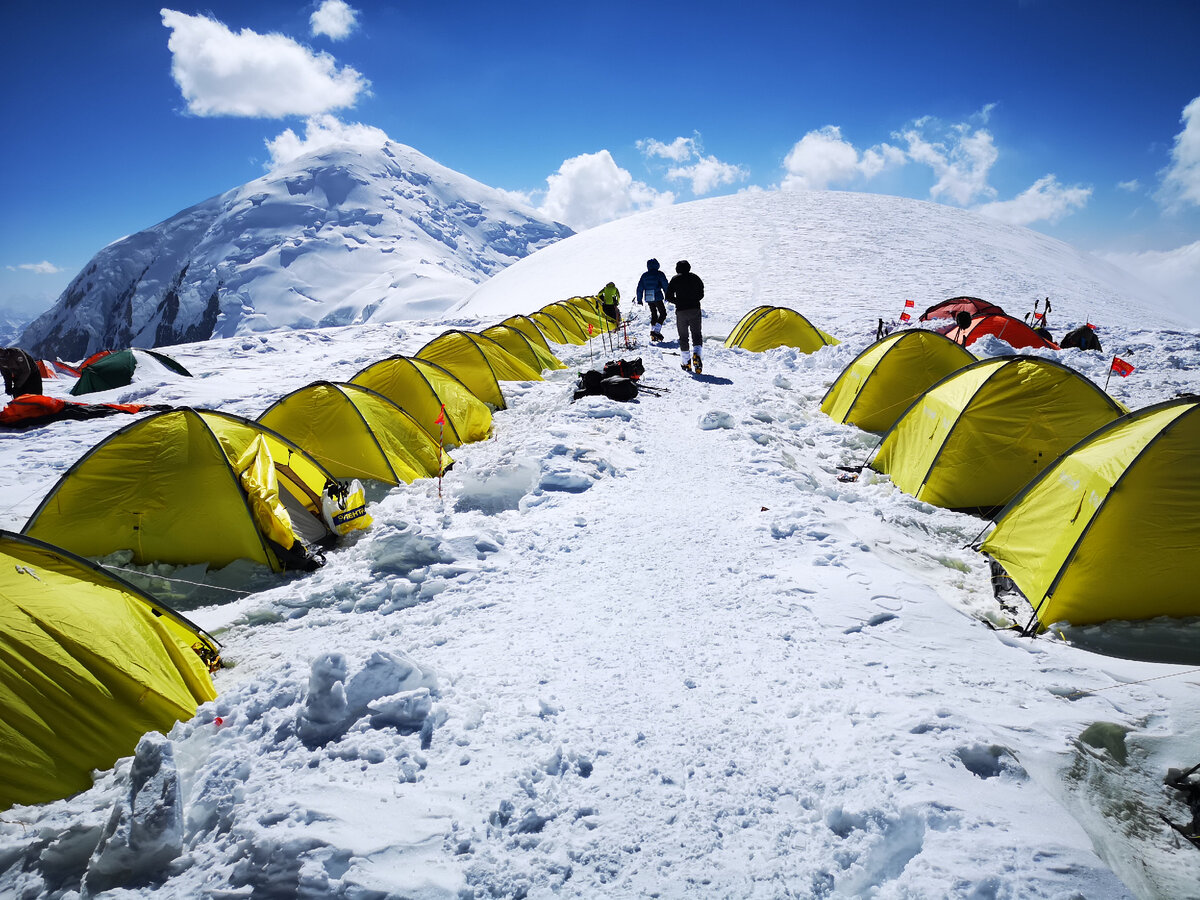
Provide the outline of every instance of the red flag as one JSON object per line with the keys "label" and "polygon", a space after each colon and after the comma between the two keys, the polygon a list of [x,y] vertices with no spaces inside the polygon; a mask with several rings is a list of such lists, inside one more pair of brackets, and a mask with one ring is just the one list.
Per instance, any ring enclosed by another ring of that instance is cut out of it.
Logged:
{"label": "red flag", "polygon": [[1044,318],[1044,313],[1040,312],[1034,312],[1034,321],[1038,321]]}
{"label": "red flag", "polygon": [[1086,322],[1086,327],[1094,331],[1096,330],[1096,326],[1089,322],[1087,324]]}
{"label": "red flag", "polygon": [[904,309],[899,318],[901,322],[906,322],[911,320],[911,316],[907,310],[914,308],[915,304],[912,299],[904,301]]}
{"label": "red flag", "polygon": [[435,424],[443,425],[445,421],[444,414],[444,405],[441,405],[439,416],[435,421]]}
{"label": "red flag", "polygon": [[910,313],[905,312],[901,314],[900,319],[901,322],[908,322],[911,318]]}
{"label": "red flag", "polygon": [[1135,366],[1123,360],[1118,357],[1114,356],[1111,366],[1111,371],[1116,373],[1123,377],[1128,377],[1131,373],[1135,371]]}
{"label": "red flag", "polygon": [[588,332],[589,336],[591,336],[593,332],[593,326],[589,322],[588,327]]}
{"label": "red flag", "polygon": [[904,308],[914,308],[915,304],[913,300],[910,299],[905,301]]}

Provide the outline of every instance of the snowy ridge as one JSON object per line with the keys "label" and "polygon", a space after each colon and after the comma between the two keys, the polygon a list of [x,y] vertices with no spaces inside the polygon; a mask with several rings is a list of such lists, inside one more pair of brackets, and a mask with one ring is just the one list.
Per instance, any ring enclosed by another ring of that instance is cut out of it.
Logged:
{"label": "snowy ridge", "polygon": [[[694,204],[644,216],[568,239],[504,271],[472,298],[489,309],[455,321],[469,328],[616,280],[626,292],[646,256],[687,257],[710,288],[705,330],[724,335],[752,304],[814,295],[838,271],[851,301],[824,305],[813,320],[845,342],[808,356],[786,348],[756,355],[706,344],[704,377],[682,376],[674,346],[638,346],[649,382],[670,392],[623,405],[595,397],[569,403],[575,372],[601,360],[599,347],[556,347],[570,367],[540,382],[507,384],[493,439],[457,449],[441,494],[431,480],[387,492],[371,509],[375,522],[310,575],[282,578],[230,566],[220,591],[190,593],[202,571],[160,572],[186,581],[152,580],[221,640],[231,666],[215,675],[220,698],[97,778],[95,788],[61,802],[6,811],[0,822],[0,894],[35,898],[108,888],[125,896],[943,898],[1198,898],[1200,854],[1177,840],[1158,815],[1185,823],[1189,810],[1161,784],[1167,768],[1197,763],[1196,622],[1098,626],[1031,641],[990,627],[1011,620],[993,598],[986,560],[965,547],[984,526],[980,519],[922,504],[874,474],[842,484],[836,466],[861,462],[877,439],[820,414],[819,397],[903,299],[891,289],[926,277],[910,267],[884,267],[848,226],[825,249],[796,203],[847,205],[849,194],[782,200],[745,195],[739,203]],[[180,346],[171,353],[198,377],[113,391],[98,398],[212,406],[255,417],[280,396],[314,379],[344,380],[374,360],[419,349],[445,322],[408,322],[248,335]],[[1038,285],[1084,277],[1088,261],[1030,233],[922,208],[910,233],[881,198],[866,205],[894,229],[875,240],[960,276],[928,299],[969,292],[1011,307],[1012,259]],[[1098,267],[1087,290],[1107,353],[1055,355],[1102,384],[1113,351],[1139,367],[1109,390],[1133,408],[1200,387],[1200,332],[1173,329]],[[127,422],[107,418],[0,436],[0,525],[17,529],[57,478],[86,449]],[[1176,664],[1121,658],[1135,644],[1161,658],[1174,640]],[[991,340],[974,348],[987,355],[1009,351]]]}
{"label": "snowy ridge", "polygon": [[515,203],[510,197],[440,165],[407,146],[389,142],[377,149],[343,146],[303,156],[264,177],[199,204],[150,229],[114,242],[95,256],[50,309],[27,327],[21,342],[35,355],[79,359],[97,350],[160,346],[285,327],[318,327],[431,316],[445,309],[502,267],[572,232]]}

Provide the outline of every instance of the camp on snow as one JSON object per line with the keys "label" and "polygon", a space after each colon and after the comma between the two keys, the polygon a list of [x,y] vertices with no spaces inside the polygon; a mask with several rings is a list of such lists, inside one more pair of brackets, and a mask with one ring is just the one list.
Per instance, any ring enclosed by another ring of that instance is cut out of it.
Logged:
{"label": "camp on snow", "polygon": [[437,436],[444,447],[453,448],[463,444],[487,439],[492,431],[492,410],[454,375],[440,366],[426,360],[397,355],[374,363],[361,370],[350,379],[350,383],[368,388],[384,396],[411,415],[432,436]]}
{"label": "camp on snow", "polygon": [[323,491],[337,480],[301,448],[260,424],[230,414],[185,408],[148,416],[112,434],[81,457],[50,490],[25,525],[23,533],[87,557],[101,557],[117,551],[132,551],[134,563],[206,564],[217,569],[242,558],[263,564],[275,571],[316,568],[321,562],[313,548],[334,538],[333,529],[322,517]]}
{"label": "camp on snow", "polygon": [[148,375],[155,378],[180,376],[191,377],[191,373],[174,359],[158,351],[134,348],[93,355],[81,368],[78,380],[71,390],[71,395],[80,395],[129,385],[138,377]]}
{"label": "camp on snow", "polygon": [[993,314],[1005,315],[1004,311],[1000,306],[978,298],[962,296],[945,300],[928,307],[920,316],[918,321],[925,321],[942,318],[955,319],[959,312],[966,312],[972,317]]}
{"label": "camp on snow", "polygon": [[839,341],[816,327],[803,315],[789,308],[773,306],[759,306],[749,311],[738,323],[724,342],[726,348],[739,348],[754,352],[759,352],[780,347],[795,347],[806,353],[812,353],[824,346],[837,345]]}
{"label": "camp on snow", "polygon": [[993,335],[1016,349],[1060,349],[1058,345],[1047,339],[1021,320],[1002,314],[989,313],[972,318],[969,325],[963,328],[956,324],[950,324],[940,330],[950,339],[964,346],[968,346],[986,335]]}
{"label": "camp on snow", "polygon": [[585,319],[578,309],[560,301],[548,304],[538,311],[532,314],[530,318],[542,327],[548,339],[558,343],[580,345],[586,344],[591,334],[596,332],[597,328],[596,324]]}
{"label": "camp on snow", "polygon": [[92,786],[92,770],[110,768],[118,758],[132,754],[143,733],[154,730],[167,732],[177,720],[190,720],[199,705],[216,697],[209,673],[219,662],[219,644],[193,623],[133,585],[60,548],[20,535],[0,530],[0,770],[0,810],[62,798]]}
{"label": "camp on snow", "polygon": [[868,347],[847,366],[822,398],[820,408],[835,421],[854,425],[867,431],[887,431],[917,398],[944,377],[975,362],[976,358],[964,348],[938,333],[922,329],[907,329],[892,333]]}
{"label": "camp on snow", "polygon": [[998,516],[996,526],[979,549],[1000,564],[1031,604],[1042,627],[1063,621],[1083,625],[1114,619],[1138,620],[1164,616],[1200,616],[1200,446],[1200,401],[1195,396],[1159,403],[1125,415],[1084,438],[1020,492]]}
{"label": "camp on snow", "polygon": [[1043,469],[1080,439],[1120,416],[1126,410],[1085,376],[1055,361],[1025,355],[984,359],[952,373],[918,397],[884,436],[870,468],[889,474],[898,488],[936,506],[963,510],[993,510],[1004,506]]}
{"label": "camp on snow", "polygon": [[498,324],[513,328],[519,331],[536,346],[553,355],[553,353],[546,336],[536,322],[527,316],[519,315],[513,315]]}
{"label": "camp on snow", "polygon": [[544,338],[540,343],[529,338],[521,330],[502,323],[484,329],[479,333],[484,337],[488,338],[499,344],[507,351],[523,363],[540,372],[548,370],[558,370],[566,368],[565,364],[544,346]]}
{"label": "camp on snow", "polygon": [[260,415],[257,421],[301,447],[337,479],[369,479],[393,486],[443,474],[452,463],[434,438],[407,412],[382,395],[360,385],[317,382],[286,395]]}
{"label": "camp on snow", "polygon": [[481,400],[497,409],[506,409],[506,404],[499,381],[543,381],[540,371],[520,361],[494,340],[466,331],[450,330],[427,343],[413,356],[435,363],[453,374]]}

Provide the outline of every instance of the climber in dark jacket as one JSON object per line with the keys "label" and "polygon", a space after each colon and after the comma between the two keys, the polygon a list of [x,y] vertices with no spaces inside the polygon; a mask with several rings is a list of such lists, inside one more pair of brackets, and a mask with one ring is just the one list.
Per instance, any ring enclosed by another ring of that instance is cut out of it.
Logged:
{"label": "climber in dark jacket", "polygon": [[663,341],[662,328],[666,318],[666,309],[664,300],[668,286],[666,276],[661,272],[659,262],[655,259],[651,259],[647,261],[647,271],[641,275],[637,286],[636,302],[640,304],[645,300],[649,306],[651,318],[650,333],[650,341]]}
{"label": "climber in dark jacket", "polygon": [[15,397],[27,394],[41,394],[43,389],[41,377],[35,360],[24,350],[17,348],[0,348],[0,371],[3,375],[5,392]]}
{"label": "climber in dark jacket", "polygon": [[[688,261],[682,260],[676,263],[676,275],[670,280],[666,294],[666,300],[675,306],[682,369],[702,373],[701,347],[702,343],[701,320],[701,301],[704,295],[703,281],[692,272]],[[689,333],[692,340],[689,346]]]}

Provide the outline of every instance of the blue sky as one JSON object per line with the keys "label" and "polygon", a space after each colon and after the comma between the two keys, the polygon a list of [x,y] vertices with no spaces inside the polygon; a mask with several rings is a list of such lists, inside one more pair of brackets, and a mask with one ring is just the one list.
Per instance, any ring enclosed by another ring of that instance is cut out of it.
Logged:
{"label": "blue sky", "polygon": [[273,161],[329,140],[381,132],[487,184],[523,194],[533,205],[578,229],[652,206],[747,189],[833,188],[893,194],[946,203],[1035,228],[1107,257],[1200,301],[1200,101],[1200,3],[1108,0],[992,0],[690,3],[408,2],[271,2],[166,6],[128,2],[100,4],[21,4],[8,12],[3,40],[5,151],[0,198],[0,307],[45,308],[101,246],[263,174]]}

